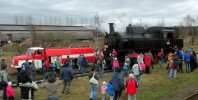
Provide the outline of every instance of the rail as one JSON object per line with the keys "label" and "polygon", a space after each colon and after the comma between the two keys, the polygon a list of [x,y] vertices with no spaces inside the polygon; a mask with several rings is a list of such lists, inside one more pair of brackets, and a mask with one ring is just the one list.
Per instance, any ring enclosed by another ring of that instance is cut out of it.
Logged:
{"label": "rail", "polygon": [[198,100],[198,90],[197,92],[191,95],[184,100]]}
{"label": "rail", "polygon": [[[83,76],[80,72],[74,73],[74,78],[84,77],[89,75],[89,71],[86,71],[86,74],[84,75]],[[38,84],[42,83],[43,77],[40,77],[36,78],[36,83]],[[14,88],[18,87],[17,84],[17,82],[15,81],[13,82],[11,83],[13,83],[12,86]],[[105,69],[105,73],[113,72],[111,70],[107,69]]]}

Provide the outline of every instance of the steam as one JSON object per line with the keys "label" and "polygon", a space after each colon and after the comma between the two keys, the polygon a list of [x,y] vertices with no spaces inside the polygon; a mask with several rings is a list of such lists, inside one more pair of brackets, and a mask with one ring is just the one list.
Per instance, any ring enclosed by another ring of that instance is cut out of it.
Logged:
{"label": "steam", "polygon": [[113,15],[115,16],[107,17],[108,18],[103,17],[101,22],[100,25],[99,30],[103,32],[108,32],[109,34],[109,24],[107,23],[114,23],[114,28],[116,32],[123,33],[126,31],[126,26],[127,26],[132,23],[132,19],[129,19],[131,18],[125,15]]}

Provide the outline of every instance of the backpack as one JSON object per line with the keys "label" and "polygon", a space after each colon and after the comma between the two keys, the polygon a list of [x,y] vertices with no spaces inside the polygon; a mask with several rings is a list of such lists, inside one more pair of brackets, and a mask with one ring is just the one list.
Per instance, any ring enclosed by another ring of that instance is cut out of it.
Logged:
{"label": "backpack", "polygon": [[174,56],[173,63],[173,68],[177,68],[179,65],[179,60],[178,56]]}
{"label": "backpack", "polygon": [[124,70],[128,70],[128,66],[125,66],[124,64],[123,69]]}
{"label": "backpack", "polygon": [[48,72],[48,74],[46,76],[46,80],[50,83],[52,83],[56,81],[56,73],[54,72]]}

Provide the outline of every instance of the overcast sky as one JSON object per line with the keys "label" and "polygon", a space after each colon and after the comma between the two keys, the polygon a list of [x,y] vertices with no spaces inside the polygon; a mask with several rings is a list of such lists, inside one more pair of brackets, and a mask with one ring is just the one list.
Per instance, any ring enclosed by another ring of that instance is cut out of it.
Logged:
{"label": "overcast sky", "polygon": [[59,17],[63,19],[68,17],[80,19],[83,18],[93,18],[93,17],[98,11],[98,15],[102,18],[105,23],[107,23],[110,21],[117,21],[120,16],[121,21],[120,19],[118,23],[122,23],[123,19],[126,23],[130,23],[141,22],[139,21],[144,22],[151,25],[157,25],[157,23],[163,19],[164,19],[165,23],[167,26],[174,25],[179,25],[185,15],[189,14],[195,17],[198,15],[198,8],[197,3],[198,5],[198,0],[0,0],[0,23],[2,24],[6,24],[15,23],[14,16],[16,15],[31,16],[36,19],[39,20],[44,20],[44,18],[57,17]]}

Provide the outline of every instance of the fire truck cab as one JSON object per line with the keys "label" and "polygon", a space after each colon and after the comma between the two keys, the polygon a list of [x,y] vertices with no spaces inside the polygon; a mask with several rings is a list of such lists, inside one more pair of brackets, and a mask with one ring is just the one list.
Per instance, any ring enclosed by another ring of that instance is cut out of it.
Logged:
{"label": "fire truck cab", "polygon": [[25,55],[22,55],[13,57],[13,65],[10,65],[13,67],[19,70],[20,70],[21,67],[23,63],[27,60],[29,61],[27,62],[32,62],[34,59],[36,69],[38,69],[42,68],[42,61],[45,59],[49,58],[49,62],[55,62],[59,57],[61,60],[63,64],[69,55],[69,58],[75,59],[77,60],[79,56],[80,55],[84,55],[84,56],[89,64],[93,62],[94,50],[94,49],[90,47],[74,48],[47,48],[35,47],[31,47],[30,49],[29,47]]}

